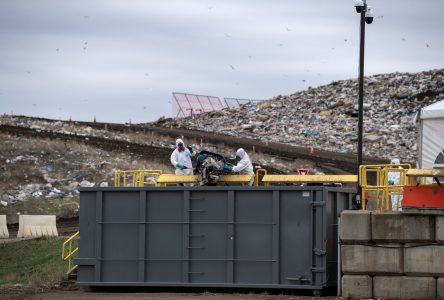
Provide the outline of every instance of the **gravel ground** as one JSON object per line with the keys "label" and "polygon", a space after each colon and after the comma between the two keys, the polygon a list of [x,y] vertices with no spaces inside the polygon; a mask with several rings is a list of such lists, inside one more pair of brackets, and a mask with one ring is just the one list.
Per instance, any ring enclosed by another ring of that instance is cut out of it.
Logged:
{"label": "gravel ground", "polygon": [[231,300],[250,300],[254,299],[263,300],[325,300],[342,299],[332,296],[314,297],[311,291],[273,290],[266,291],[246,289],[242,290],[222,289],[215,289],[209,290],[205,289],[163,288],[106,288],[95,290],[85,290],[75,285],[74,280],[67,280],[54,287],[36,287],[17,285],[0,285],[0,299],[57,299],[70,300],[78,299],[85,300],[90,299],[94,300],[105,299],[119,299],[128,300],[137,299],[160,300],[196,300]]}
{"label": "gravel ground", "polygon": [[57,291],[32,294],[18,294],[16,293],[0,295],[2,299],[62,299],[66,300],[77,299],[85,300],[89,299],[93,300],[106,299],[117,299],[130,300],[134,299],[163,300],[171,300],[175,299],[184,300],[202,300],[206,299],[213,300],[225,300],[229,299],[238,300],[250,300],[254,299],[265,300],[297,300],[320,299],[324,300],[339,299],[335,297],[316,297],[292,295],[273,295],[262,293],[258,294],[254,293],[243,294],[237,293],[211,293],[207,292],[201,293],[148,293],[144,292],[128,293],[92,292],[79,291]]}

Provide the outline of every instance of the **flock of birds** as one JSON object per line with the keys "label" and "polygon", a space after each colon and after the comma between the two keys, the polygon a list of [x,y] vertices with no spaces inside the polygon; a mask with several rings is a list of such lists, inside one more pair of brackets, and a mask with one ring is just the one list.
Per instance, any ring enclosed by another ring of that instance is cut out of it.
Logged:
{"label": "flock of birds", "polygon": [[[83,51],[87,51],[89,45],[88,41],[84,41],[82,47]],[[228,64],[229,69],[233,71],[237,70],[236,69],[236,66],[232,64]],[[224,32],[224,37],[228,39],[232,38],[232,35],[226,32]],[[285,31],[289,33],[293,30],[289,27],[285,27]],[[82,19],[87,20],[90,18],[88,15],[84,15]],[[212,11],[214,8],[214,6],[207,6],[208,10]],[[282,43],[278,43],[277,46],[279,47],[283,47],[286,46]],[[425,43],[425,47],[427,48],[431,48],[431,47],[429,43]],[[381,15],[374,18],[378,19],[382,19],[385,17]],[[400,41],[405,42],[408,40],[404,37],[402,37]],[[58,53],[61,52],[61,48],[57,48],[54,50]],[[305,79],[301,79],[301,82],[305,84],[308,81]],[[346,43],[348,42],[348,38],[344,38],[342,42]],[[248,55],[248,59],[253,59],[253,55]],[[287,74],[283,74],[284,77],[288,78],[291,77]],[[335,47],[330,47],[330,50],[333,51],[335,50]],[[25,72],[28,74],[28,75],[32,73],[29,70]],[[147,73],[143,74],[147,77],[149,77],[149,73]],[[145,111],[148,108],[145,106],[142,107]],[[308,68],[306,71],[308,74],[310,71]],[[235,82],[235,85],[239,85],[239,82]],[[321,76],[321,74],[319,73],[315,73],[319,76]],[[33,102],[32,106],[36,106],[35,102],[34,104]],[[85,99],[83,100],[86,102],[89,100]],[[0,95],[2,95],[2,91],[0,91]],[[61,107],[59,107],[59,110],[61,110]]]}
{"label": "flock of birds", "polygon": [[[88,41],[85,41],[82,47],[82,48],[85,52],[88,48]],[[232,64],[228,65],[231,70],[236,70],[236,67]],[[285,27],[285,31],[290,32],[293,30],[289,27]],[[231,38],[231,35],[227,33],[224,33],[225,38]],[[377,19],[382,19],[384,18],[383,14],[375,17]],[[215,6],[210,6],[206,7],[211,11],[214,7]],[[282,47],[285,45],[282,43],[277,44],[278,47]],[[85,19],[89,19],[89,15],[84,15],[83,18]],[[427,43],[425,44],[426,48],[430,48],[430,45],[431,44]],[[347,37],[342,40],[346,43],[348,42],[348,41]],[[407,39],[403,37],[401,39],[404,43]],[[253,57],[252,55],[248,55],[248,59],[252,59]],[[330,48],[331,51],[335,50],[335,46]],[[56,52],[60,52],[60,48],[56,48]],[[284,77],[289,77],[288,74],[283,74]],[[305,79],[300,80],[304,83],[306,83]],[[145,76],[149,76],[148,73],[145,73]],[[321,76],[321,73],[317,73],[318,76]],[[308,69],[307,72],[311,72]],[[238,85],[238,82],[236,82],[236,85]],[[28,73],[30,73],[29,70]]]}

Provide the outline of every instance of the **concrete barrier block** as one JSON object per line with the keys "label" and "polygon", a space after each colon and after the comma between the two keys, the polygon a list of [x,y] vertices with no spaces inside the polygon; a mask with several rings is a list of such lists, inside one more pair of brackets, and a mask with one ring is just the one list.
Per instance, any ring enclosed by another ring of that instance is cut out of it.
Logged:
{"label": "concrete barrier block", "polygon": [[342,278],[342,297],[349,299],[368,299],[372,298],[373,289],[372,284],[372,278],[367,275],[344,275]]}
{"label": "concrete barrier block", "polygon": [[436,216],[435,223],[435,240],[438,242],[444,242],[444,216]]}
{"label": "concrete barrier block", "polygon": [[444,299],[444,277],[440,277],[438,278],[437,279],[437,299]]}
{"label": "concrete barrier block", "polygon": [[19,238],[49,237],[58,236],[56,225],[56,215],[19,215],[19,228],[17,236]]}
{"label": "concrete barrier block", "polygon": [[404,250],[404,270],[406,274],[413,275],[437,276],[444,275],[444,246],[439,246],[435,245],[431,246],[425,246],[413,247],[407,244]]}
{"label": "concrete barrier block", "polygon": [[371,275],[380,274],[403,274],[402,253],[402,249],[400,244],[386,244],[384,245],[377,245],[373,246],[361,245],[342,245],[341,248],[342,272],[346,274],[367,274]]}
{"label": "concrete barrier block", "polygon": [[436,299],[436,279],[432,277],[418,277],[396,276],[375,276],[373,279],[373,297],[377,299]]}
{"label": "concrete barrier block", "polygon": [[340,237],[342,241],[349,242],[366,242],[371,240],[371,232],[370,219],[371,213],[370,211],[356,210],[346,210],[341,213],[341,226]]}
{"label": "concrete barrier block", "polygon": [[5,239],[9,238],[9,234],[7,226],[6,217],[6,215],[0,215],[0,237],[1,239]]}
{"label": "concrete barrier block", "polygon": [[434,217],[425,215],[404,215],[399,212],[372,212],[371,223],[372,240],[376,242],[410,242],[425,241],[430,242],[434,240],[434,232],[435,230]]}

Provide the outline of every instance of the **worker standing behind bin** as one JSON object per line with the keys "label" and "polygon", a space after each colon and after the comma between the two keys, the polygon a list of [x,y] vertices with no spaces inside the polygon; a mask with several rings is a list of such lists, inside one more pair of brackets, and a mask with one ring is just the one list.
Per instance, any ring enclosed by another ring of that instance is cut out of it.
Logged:
{"label": "worker standing behind bin", "polygon": [[[243,148],[239,148],[236,152],[236,156],[237,164],[236,166],[232,166],[227,164],[224,169],[227,172],[233,172],[241,174],[254,174],[254,171],[252,163],[250,158]],[[254,177],[252,177],[252,181],[248,184],[252,186],[254,179]]]}
{"label": "worker standing behind bin", "polygon": [[186,147],[182,139],[176,139],[176,148],[171,155],[170,161],[175,168],[175,175],[193,175],[193,169],[191,159],[195,154],[191,146]]}
{"label": "worker standing behind bin", "polygon": [[[402,195],[397,192],[396,193],[391,195],[390,197],[391,203],[391,207],[392,211],[401,211],[402,209]],[[390,172],[388,172],[388,184],[391,185],[399,185],[400,181],[400,172],[394,171]],[[394,165],[398,165],[400,164],[400,160],[396,158],[391,160],[390,164]],[[392,168],[400,169],[404,169],[400,166],[396,166]]]}

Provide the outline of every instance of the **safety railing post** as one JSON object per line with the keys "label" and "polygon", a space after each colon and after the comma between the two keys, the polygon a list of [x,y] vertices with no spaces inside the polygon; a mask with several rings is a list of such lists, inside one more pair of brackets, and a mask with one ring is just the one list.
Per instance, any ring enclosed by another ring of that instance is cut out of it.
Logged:
{"label": "safety railing post", "polygon": [[262,172],[264,176],[267,175],[267,170],[265,169],[257,169],[255,174],[254,181],[254,186],[259,186],[259,177]]}
{"label": "safety railing post", "polygon": [[[62,260],[67,261],[68,263],[68,269],[66,273],[68,274],[72,272],[73,271],[75,267],[73,265],[73,258],[76,253],[77,255],[78,249],[78,242],[79,232],[77,232],[74,234],[65,241],[62,245]],[[77,242],[75,249],[73,249],[73,244],[74,240]]]}

